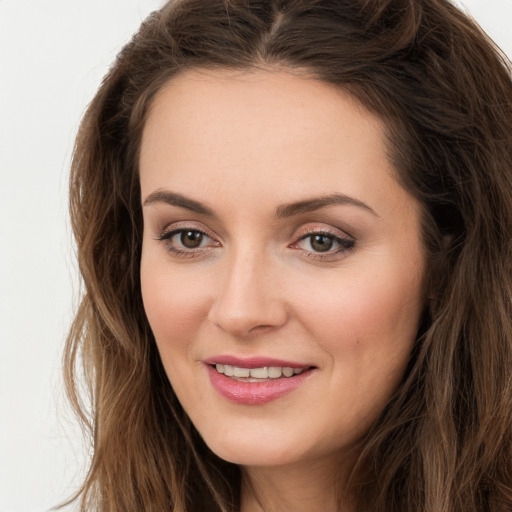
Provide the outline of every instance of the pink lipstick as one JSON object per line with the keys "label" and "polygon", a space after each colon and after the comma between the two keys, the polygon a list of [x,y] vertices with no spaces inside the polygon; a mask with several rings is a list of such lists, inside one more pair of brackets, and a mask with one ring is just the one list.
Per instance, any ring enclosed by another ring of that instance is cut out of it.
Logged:
{"label": "pink lipstick", "polygon": [[211,383],[218,393],[232,402],[248,405],[259,405],[275,400],[291,392],[303,384],[312,374],[315,366],[270,358],[259,357],[242,359],[231,356],[216,356],[203,361],[206,366]]}

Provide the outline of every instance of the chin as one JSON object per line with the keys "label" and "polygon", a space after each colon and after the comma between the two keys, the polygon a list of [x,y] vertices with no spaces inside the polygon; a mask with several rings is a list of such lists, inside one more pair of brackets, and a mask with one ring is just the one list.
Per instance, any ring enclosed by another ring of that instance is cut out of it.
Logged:
{"label": "chin", "polygon": [[210,435],[206,431],[204,434],[200,432],[207,446],[219,457],[225,461],[243,466],[277,466],[290,464],[305,457],[304,449],[299,449],[284,438],[275,433],[271,434],[263,432],[259,433],[246,429],[239,433],[229,431],[219,436]]}

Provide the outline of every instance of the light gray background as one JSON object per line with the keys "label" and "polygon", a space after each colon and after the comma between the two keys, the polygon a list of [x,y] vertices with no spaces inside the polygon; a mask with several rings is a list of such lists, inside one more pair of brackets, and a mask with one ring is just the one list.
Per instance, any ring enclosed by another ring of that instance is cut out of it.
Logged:
{"label": "light gray background", "polygon": [[[0,512],[41,512],[49,510],[77,487],[84,470],[87,456],[71,414],[63,398],[60,365],[61,352],[76,300],[78,281],[67,214],[67,179],[74,136],[82,114],[114,57],[148,13],[161,5],[163,0],[0,0]],[[464,0],[465,7],[508,55],[512,57],[512,0]]]}

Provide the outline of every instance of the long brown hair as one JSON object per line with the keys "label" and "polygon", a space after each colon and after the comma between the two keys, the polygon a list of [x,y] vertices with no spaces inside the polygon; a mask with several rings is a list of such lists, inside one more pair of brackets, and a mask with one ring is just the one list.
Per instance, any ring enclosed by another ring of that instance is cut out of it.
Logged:
{"label": "long brown hair", "polygon": [[208,449],[181,408],[165,375],[142,305],[139,278],[142,227],[137,163],[141,134],[151,100],[164,83],[183,70],[193,68],[283,68],[304,72],[344,90],[386,121],[389,153],[401,184],[423,204],[423,239],[428,262],[425,312],[407,372],[398,390],[364,439],[352,480],[360,512],[479,512],[512,510],[512,81],[508,60],[475,24],[446,0],[177,0],[151,15],[118,57],[84,116],[75,146],[70,189],[70,209],[84,291],[68,340],[64,360],[69,396],[92,438],[93,454],[89,471],[79,495],[82,511],[120,512],[209,511],[233,512],[239,509],[241,472],[238,467],[219,459]]}

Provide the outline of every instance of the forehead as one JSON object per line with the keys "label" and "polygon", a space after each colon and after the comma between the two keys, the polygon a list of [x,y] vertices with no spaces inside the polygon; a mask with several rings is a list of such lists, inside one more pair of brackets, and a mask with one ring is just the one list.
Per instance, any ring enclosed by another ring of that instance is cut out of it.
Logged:
{"label": "forehead", "polygon": [[[340,127],[340,114],[348,121],[358,116],[358,124],[364,124],[363,131],[379,137],[384,125],[381,119],[369,112],[344,90],[316,79],[304,73],[281,70],[247,70],[243,71],[225,70],[190,70],[180,74],[168,81],[156,95],[150,108],[148,124],[165,120],[166,128],[183,133],[188,129],[193,129],[195,133],[207,134],[209,125],[216,129],[222,123],[225,129],[234,128],[231,134],[250,135],[252,127],[257,137],[249,142],[253,144],[260,140],[264,143],[263,133],[257,131],[263,123],[270,129],[281,130],[280,143],[301,135],[308,140],[318,139],[332,134],[333,125]],[[344,132],[345,138],[357,136],[355,123],[352,130]],[[313,122],[316,129],[323,127],[319,133],[307,129]]]}
{"label": "forehead", "polygon": [[142,197],[160,188],[173,189],[185,194],[237,191],[240,196],[243,191],[280,202],[293,201],[296,197],[337,192],[353,195],[366,202],[388,193],[391,186],[397,186],[392,166],[387,157],[385,126],[382,120],[368,111],[344,91],[310,77],[285,71],[211,71],[195,70],[185,72],[170,80],[157,94],[152,104],[143,134],[140,162]]}

